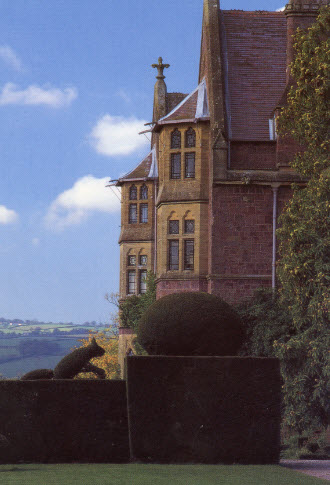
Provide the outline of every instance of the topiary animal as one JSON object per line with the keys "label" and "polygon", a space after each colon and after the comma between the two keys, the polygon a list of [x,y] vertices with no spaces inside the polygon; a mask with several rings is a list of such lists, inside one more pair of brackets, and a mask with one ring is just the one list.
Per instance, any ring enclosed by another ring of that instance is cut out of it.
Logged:
{"label": "topiary animal", "polygon": [[229,304],[217,296],[200,292],[184,292],[171,294],[161,298],[151,305],[142,316],[139,322],[137,330],[137,341],[150,355],[207,356],[212,355],[217,356],[236,355],[239,350],[244,339],[243,327],[239,316]]}
{"label": "topiary animal", "polygon": [[105,372],[101,369],[89,363],[90,359],[104,355],[105,350],[97,344],[97,343],[94,337],[88,346],[76,349],[64,357],[57,365],[54,370],[54,379],[71,379],[80,372],[92,372],[97,373],[100,378],[105,378]]}
{"label": "topiary animal", "polygon": [[48,379],[52,379],[54,374],[52,369],[36,369],[25,374],[19,379],[24,380],[31,380]]}

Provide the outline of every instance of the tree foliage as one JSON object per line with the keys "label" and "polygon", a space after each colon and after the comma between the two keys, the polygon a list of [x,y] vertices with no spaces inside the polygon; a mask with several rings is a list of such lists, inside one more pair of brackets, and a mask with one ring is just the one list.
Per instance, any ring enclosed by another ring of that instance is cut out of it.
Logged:
{"label": "tree foliage", "polygon": [[295,37],[296,58],[291,67],[291,71],[294,81],[288,96],[288,103],[279,117],[279,129],[281,134],[290,135],[298,141],[304,150],[293,159],[292,166],[303,176],[309,178],[305,187],[294,187],[293,196],[280,219],[281,226],[278,232],[280,243],[278,273],[281,285],[282,305],[286,306],[292,318],[294,332],[287,341],[275,340],[275,352],[281,358],[284,381],[285,414],[286,423],[301,432],[308,427],[317,427],[325,424],[327,403],[327,382],[329,375],[329,367],[327,359],[327,349],[329,345],[329,324],[328,316],[330,296],[329,290],[330,248],[329,224],[330,220],[330,173],[328,152],[329,148],[329,41],[330,9],[326,7],[321,10],[317,20],[307,32],[298,31]]}
{"label": "tree foliage", "polygon": [[[105,349],[105,353],[103,356],[91,359],[91,363],[104,370],[106,374],[106,379],[115,379],[119,378],[119,373],[120,371],[118,361],[118,336],[114,334],[110,327],[109,331],[97,332],[90,332],[90,333],[87,339],[81,339],[82,346],[87,347],[91,342],[93,338],[96,338],[98,345]],[[80,378],[91,379],[95,379],[98,377],[92,373],[81,373],[76,377]]]}
{"label": "tree foliage", "polygon": [[237,305],[236,309],[242,320],[244,327],[246,339],[239,354],[245,356],[268,357],[277,357],[274,347],[274,341],[284,343],[288,341],[295,332],[292,323],[291,315],[281,303],[278,292],[275,292],[271,289],[263,288],[259,288],[250,299],[244,301]]}

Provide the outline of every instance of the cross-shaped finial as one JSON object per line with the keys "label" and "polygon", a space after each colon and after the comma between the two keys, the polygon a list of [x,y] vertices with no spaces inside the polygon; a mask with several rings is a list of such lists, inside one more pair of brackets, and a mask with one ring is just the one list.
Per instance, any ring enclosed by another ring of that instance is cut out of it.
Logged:
{"label": "cross-shaped finial", "polygon": [[158,79],[164,79],[165,77],[163,74],[163,72],[164,68],[168,68],[171,66],[168,64],[163,64],[163,62],[162,57],[159,57],[158,60],[158,64],[152,64],[151,67],[156,68],[157,68],[158,72],[157,76],[155,77]]}

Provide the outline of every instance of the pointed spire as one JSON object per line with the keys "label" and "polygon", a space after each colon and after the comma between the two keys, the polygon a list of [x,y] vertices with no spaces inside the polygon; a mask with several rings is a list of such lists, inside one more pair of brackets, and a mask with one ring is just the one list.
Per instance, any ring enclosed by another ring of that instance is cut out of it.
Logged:
{"label": "pointed spire", "polygon": [[168,64],[163,64],[163,59],[159,56],[157,64],[153,64],[150,66],[157,69],[157,74],[156,79],[157,79],[154,90],[154,95],[153,118],[153,122],[157,122],[161,118],[166,115],[167,111],[167,89],[166,85],[164,81],[165,77],[163,73],[164,69],[171,66]]}

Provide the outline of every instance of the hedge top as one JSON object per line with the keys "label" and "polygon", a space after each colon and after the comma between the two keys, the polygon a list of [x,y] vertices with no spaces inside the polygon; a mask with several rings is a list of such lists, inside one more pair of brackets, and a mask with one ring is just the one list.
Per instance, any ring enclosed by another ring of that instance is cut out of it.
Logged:
{"label": "hedge top", "polygon": [[239,316],[233,308],[223,300],[215,295],[199,292],[185,292],[171,294],[161,298],[151,305],[141,317],[137,331],[137,340],[150,355],[179,355],[184,356],[195,355],[199,356],[206,355],[223,356],[236,355],[244,339],[243,327]]}

